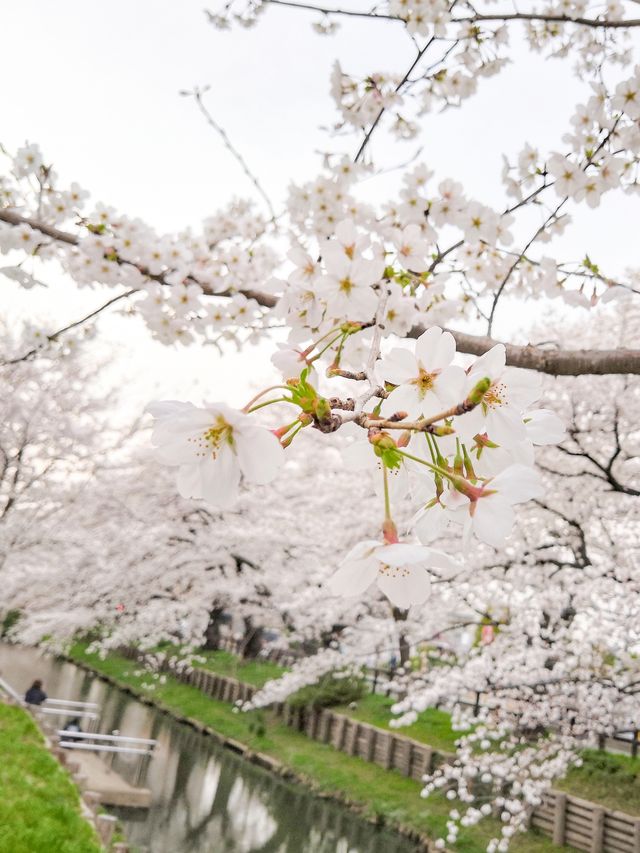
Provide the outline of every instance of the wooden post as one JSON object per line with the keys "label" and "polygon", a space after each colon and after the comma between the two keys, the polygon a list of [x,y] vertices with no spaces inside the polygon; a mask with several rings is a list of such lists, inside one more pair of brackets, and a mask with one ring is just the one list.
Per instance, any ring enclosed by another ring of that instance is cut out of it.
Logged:
{"label": "wooden post", "polygon": [[406,776],[411,778],[412,774],[413,759],[414,757],[413,752],[414,754],[413,744],[411,741],[407,741],[407,749],[406,772]]}
{"label": "wooden post", "polygon": [[351,740],[348,751],[350,755],[357,756],[358,752],[358,743],[360,731],[360,724],[356,722],[352,722],[351,735]]}
{"label": "wooden post", "polygon": [[320,740],[325,743],[329,743],[331,738],[331,729],[333,716],[331,712],[324,710],[321,713]]}
{"label": "wooden post", "polygon": [[316,739],[316,734],[317,730],[318,722],[319,711],[315,708],[311,708],[308,713],[307,720],[306,731],[306,735],[312,739]]}
{"label": "wooden post", "polygon": [[422,773],[427,774],[431,773],[433,767],[434,759],[434,752],[432,747],[428,746],[429,747],[423,747],[424,761]]}
{"label": "wooden post", "polygon": [[394,736],[388,733],[387,738],[387,750],[385,758],[385,768],[390,770],[393,766],[396,740]]}
{"label": "wooden post", "polygon": [[367,762],[372,762],[375,760],[376,740],[376,729],[372,726],[367,726],[367,735],[366,758]]}
{"label": "wooden post", "polygon": [[593,809],[592,816],[592,836],[591,849],[590,853],[603,853],[604,847],[604,824],[605,808],[597,806]]}
{"label": "wooden post", "polygon": [[555,807],[553,831],[553,843],[557,845],[563,845],[565,841],[566,813],[566,802],[567,798],[566,794],[557,791],[555,801]]}
{"label": "wooden post", "polygon": [[640,853],[640,818],[636,818],[634,824],[633,828],[632,845],[632,853]]}

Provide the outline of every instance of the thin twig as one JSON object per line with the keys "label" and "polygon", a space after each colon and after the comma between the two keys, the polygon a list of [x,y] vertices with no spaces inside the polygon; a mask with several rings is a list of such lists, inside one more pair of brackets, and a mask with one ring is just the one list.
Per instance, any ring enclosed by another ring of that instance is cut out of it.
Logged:
{"label": "thin twig", "polygon": [[240,152],[234,146],[225,130],[214,119],[204,104],[203,99],[203,95],[206,90],[195,87],[193,91],[183,93],[193,97],[200,111],[209,125],[216,131],[221,138],[225,146],[237,161],[264,201],[270,213],[270,221],[275,224],[277,217],[272,202],[260,183],[256,176],[249,167],[246,161]]}
{"label": "thin twig", "polygon": [[[126,299],[139,291],[136,289],[131,289],[112,298],[102,305],[85,316],[46,336],[47,343],[51,343],[55,341],[65,333],[89,321],[118,301]],[[30,359],[40,351],[40,348],[36,347],[21,356],[16,358],[0,362],[0,366],[9,366]]]}
{"label": "thin twig", "polygon": [[[436,39],[433,35],[421,50],[419,50],[417,55],[402,79],[395,88],[395,92],[398,93],[408,81],[411,74],[426,52]],[[386,110],[383,105],[367,132],[354,158],[354,162],[357,163],[363,155],[373,133]]]}

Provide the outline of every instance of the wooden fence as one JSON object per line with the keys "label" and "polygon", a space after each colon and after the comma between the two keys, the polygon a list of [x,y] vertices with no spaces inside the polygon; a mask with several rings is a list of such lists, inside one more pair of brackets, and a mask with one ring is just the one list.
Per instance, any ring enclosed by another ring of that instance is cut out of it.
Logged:
{"label": "wooden fence", "polygon": [[[427,745],[396,733],[384,730],[327,709],[295,708],[285,703],[278,703],[272,707],[285,723],[314,739],[330,745],[336,749],[419,781],[441,763],[453,758],[451,754],[438,752]],[[640,853],[640,817],[606,809],[599,805],[552,789],[545,794],[542,805],[536,808],[531,819],[531,825],[550,837],[558,845],[566,844],[588,853]],[[171,667],[165,662],[162,667],[183,683],[193,686],[216,699],[232,703],[249,700],[257,689],[233,678],[217,675],[207,670]],[[126,657],[139,660],[145,658],[136,649],[126,648],[119,651]]]}
{"label": "wooden fence", "polygon": [[535,810],[531,820],[532,825],[551,837],[554,843],[559,845],[566,844],[588,853],[640,853],[640,818],[616,811],[612,811],[591,802],[571,796],[559,791],[551,790],[545,796],[543,804]]}
{"label": "wooden fence", "polygon": [[[313,739],[326,743],[343,752],[378,764],[386,769],[394,769],[417,781],[422,781],[422,777],[444,761],[451,759],[453,755],[438,752],[428,745],[396,733],[387,731],[327,709],[295,708],[285,703],[276,703],[272,708],[286,724],[304,733]],[[248,701],[256,691],[254,687],[230,677],[222,676],[200,668],[191,669],[171,667],[165,663],[161,668],[172,673],[175,678],[218,700],[232,703]],[[122,649],[121,653],[132,660],[142,657],[133,649]]]}

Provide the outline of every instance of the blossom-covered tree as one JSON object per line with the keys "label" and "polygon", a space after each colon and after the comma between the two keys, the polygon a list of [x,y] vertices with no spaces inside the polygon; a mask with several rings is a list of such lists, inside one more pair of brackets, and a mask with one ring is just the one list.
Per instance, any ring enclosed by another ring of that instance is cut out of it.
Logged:
{"label": "blossom-covered tree", "polygon": [[[474,823],[498,804],[504,832],[488,849],[504,851],[550,778],[566,769],[597,710],[597,729],[606,730],[633,717],[637,552],[633,530],[637,493],[635,417],[640,363],[637,334],[618,328],[621,312],[633,318],[638,276],[602,270],[593,251],[567,262],[561,242],[575,207],[596,208],[605,194],[636,192],[640,141],[640,72],[634,68],[631,35],[640,24],[628,3],[485,9],[463,2],[389,2],[370,10],[328,8],[288,0],[230,3],[208,14],[214,25],[251,24],[270,3],[320,12],[316,30],[330,35],[342,15],[406,29],[409,59],[400,75],[374,69],[361,79],[336,66],[329,83],[338,111],[336,129],[356,137],[351,157],[335,136],[319,175],[290,188],[284,209],[278,213],[240,154],[206,110],[203,89],[187,92],[248,173],[267,213],[235,200],[194,230],[167,235],[102,203],[89,206],[87,193],[75,184],[63,186],[37,145],[27,143],[7,159],[0,185],[0,251],[11,259],[3,274],[21,287],[34,288],[53,266],[82,288],[98,286],[110,296],[93,311],[61,328],[38,328],[29,344],[3,353],[3,369],[37,368],[76,330],[116,303],[129,305],[159,341],[247,344],[285,327],[287,340],[273,345],[273,364],[283,376],[236,411],[212,394],[205,402],[152,402],[154,456],[175,471],[178,497],[169,497],[159,472],[157,494],[137,469],[99,477],[95,500],[79,508],[84,530],[95,530],[102,547],[92,550],[70,531],[70,556],[82,577],[72,630],[106,624],[114,643],[128,636],[202,638],[217,607],[238,607],[243,619],[317,637],[340,623],[340,650],[329,648],[256,696],[254,703],[273,701],[325,669],[366,662],[383,637],[401,629],[403,649],[463,624],[494,629],[453,665],[403,686],[399,723],[433,703],[455,706],[467,690],[491,695],[480,726],[462,742],[459,762],[436,773],[424,790],[442,787],[470,808],[452,813],[446,844],[455,842],[458,823]],[[389,129],[402,140],[417,135],[420,117],[464,102],[486,78],[506,67],[513,27],[523,27],[529,49],[572,59],[585,83],[585,99],[568,118],[557,147],[545,152],[528,143],[509,153],[492,203],[476,199],[453,176],[433,175],[425,165],[407,165],[391,198],[365,202],[362,180],[376,175],[375,139]],[[572,335],[583,348],[496,341],[491,335],[508,296],[526,309],[550,307],[565,318],[583,311],[585,329]],[[256,523],[248,543],[245,522],[263,495],[269,506],[268,537]],[[51,626],[51,595],[31,607]],[[324,463],[327,448],[340,446],[343,462]],[[225,553],[211,558],[223,531]],[[24,590],[26,576],[16,572],[16,593]],[[544,389],[541,374],[560,378]],[[378,497],[371,503],[369,471]]]}
{"label": "blossom-covered tree", "polygon": [[[0,570],[3,580],[2,616],[11,610],[21,610],[20,595],[29,596],[29,589],[39,575],[41,565],[55,566],[58,576],[57,584],[63,583],[64,570],[70,561],[73,547],[67,526],[83,497],[88,481],[106,464],[105,457],[116,448],[122,434],[109,421],[107,413],[115,398],[110,392],[96,388],[99,368],[75,339],[69,339],[63,348],[45,355],[38,361],[19,361],[4,368],[0,373]],[[21,352],[32,334],[32,329],[27,328],[14,335],[4,328],[3,339],[8,351]]]}

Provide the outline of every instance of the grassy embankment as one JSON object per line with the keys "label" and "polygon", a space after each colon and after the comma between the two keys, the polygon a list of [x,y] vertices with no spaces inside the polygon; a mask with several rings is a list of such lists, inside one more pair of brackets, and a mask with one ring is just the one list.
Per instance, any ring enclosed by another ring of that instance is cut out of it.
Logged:
{"label": "grassy embankment", "polygon": [[[150,683],[148,673],[135,675],[137,668],[134,662],[113,654],[103,661],[96,655],[88,655],[81,644],[75,644],[69,656],[110,677],[115,682],[147,696],[162,706],[180,715],[198,720],[224,736],[242,742],[254,751],[263,753],[277,759],[320,791],[338,794],[361,806],[360,811],[366,816],[393,825],[404,825],[434,838],[443,834],[451,804],[442,797],[433,797],[424,802],[418,795],[420,785],[396,772],[387,770],[337,751],[329,746],[312,740],[288,727],[267,712],[234,713],[230,705],[205,696],[198,689],[182,684],[168,675],[164,684],[156,682],[153,690],[144,690],[141,685]],[[478,827],[462,831],[457,849],[464,853],[484,853],[488,839],[499,831],[497,823],[486,821]],[[549,853],[556,849],[545,836],[530,832],[518,838],[512,847],[513,853]],[[246,673],[247,664],[229,660],[226,653],[216,653],[208,656],[208,667],[243,680],[249,680]],[[251,663],[254,683],[273,677],[259,672],[260,662]]]}
{"label": "grassy embankment", "polygon": [[67,774],[45,747],[43,739],[30,715],[21,708],[0,703],[0,850],[15,853],[98,853],[101,848],[91,826],[81,817],[79,792]]}
{"label": "grassy embankment", "polygon": [[[571,770],[565,779],[555,785],[573,795],[602,804],[609,808],[640,816],[640,759],[593,750],[586,750],[583,755],[583,766]],[[270,662],[244,661],[229,652],[218,651],[202,653],[208,661],[203,666],[222,675],[227,675],[258,686],[283,673],[284,669]],[[460,735],[452,730],[448,713],[435,709],[429,709],[421,714],[415,724],[401,729],[399,733],[430,745],[441,752],[455,752],[455,739]],[[368,694],[357,703],[357,709],[337,708],[340,712],[383,729],[389,729],[390,709],[394,700],[378,694]]]}

